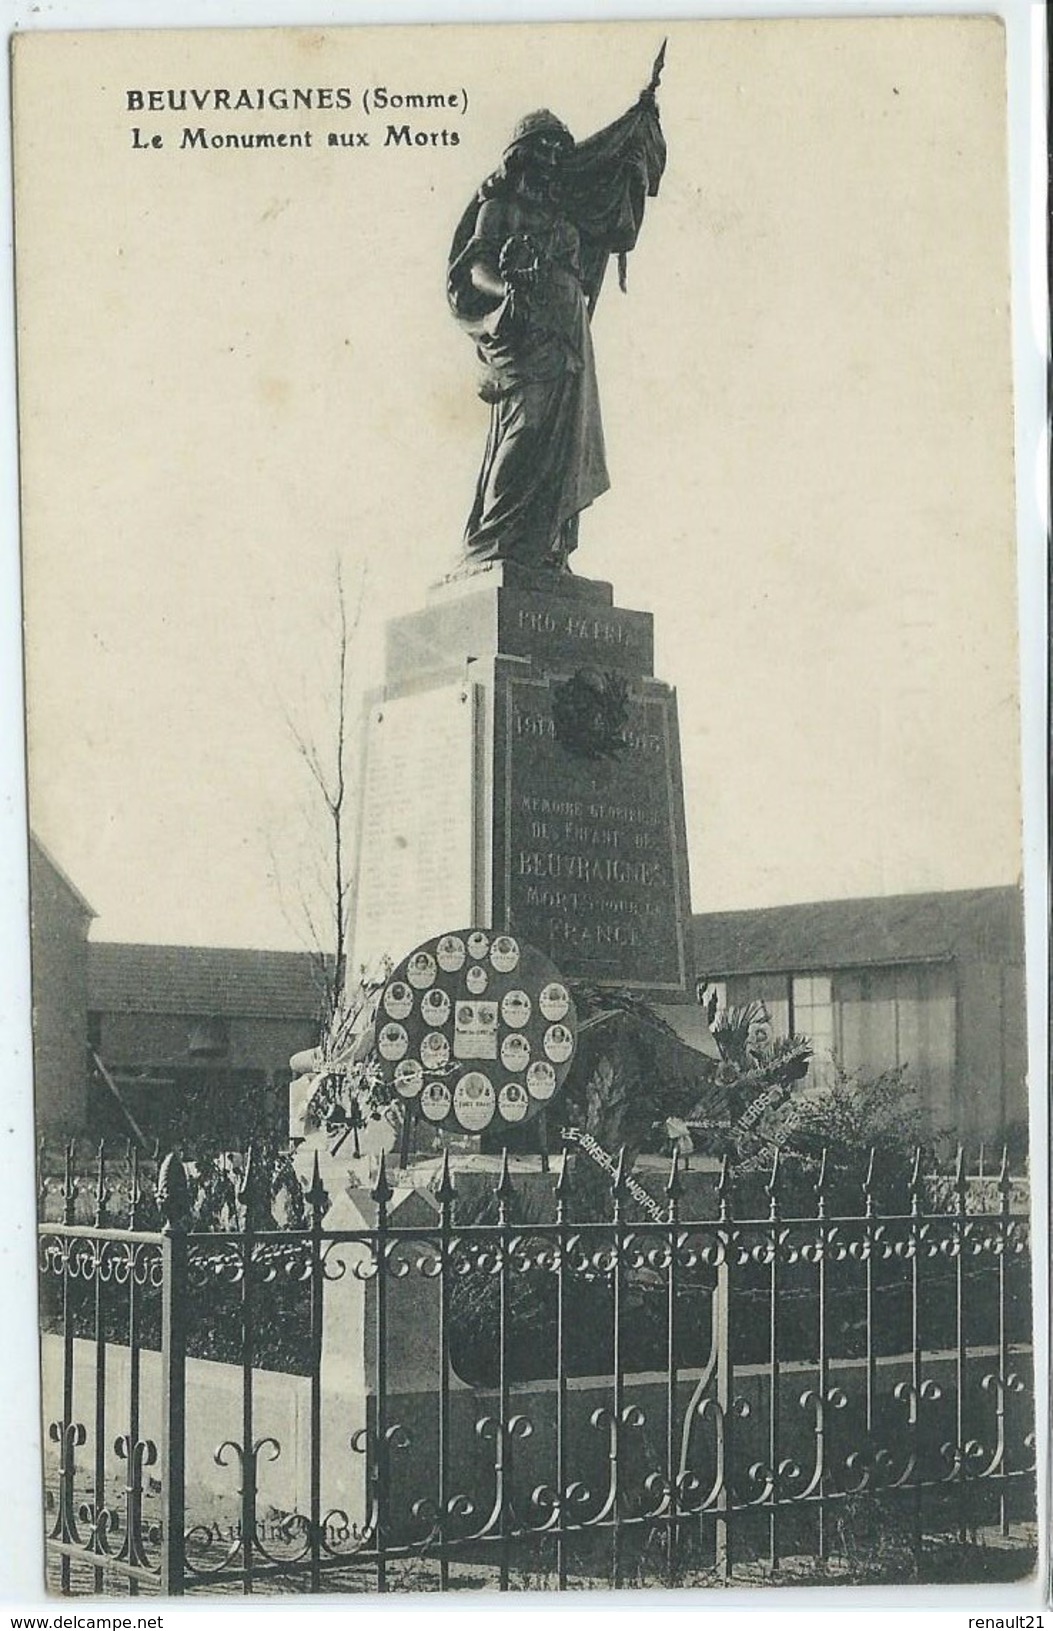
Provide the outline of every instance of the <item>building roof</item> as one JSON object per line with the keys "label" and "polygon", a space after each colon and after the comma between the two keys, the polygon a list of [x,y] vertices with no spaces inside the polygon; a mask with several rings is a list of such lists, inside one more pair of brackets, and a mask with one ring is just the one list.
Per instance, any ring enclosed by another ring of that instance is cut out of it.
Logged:
{"label": "building roof", "polygon": [[97,917],[95,910],[76,887],[68,876],[36,834],[30,832],[30,857],[32,869],[35,855],[36,865],[43,863],[45,870],[71,900],[76,908],[86,917],[92,919]]}
{"label": "building roof", "polygon": [[[807,903],[763,909],[694,915],[695,966],[702,978],[781,971],[804,972],[968,957],[1002,963],[1023,961],[1022,896],[1015,887]],[[320,993],[314,957],[303,952],[104,942],[88,942],[89,1007],[94,1011],[314,1020],[320,1011]],[[690,1046],[707,1053],[708,1037],[685,1035],[685,1024],[700,1018],[699,1011],[662,1009]]]}
{"label": "building roof", "polygon": [[89,1008],[93,1011],[314,1020],[320,1011],[320,994],[314,959],[308,953],[283,951],[104,942],[88,942]]}
{"label": "building roof", "polygon": [[695,965],[700,977],[713,979],[729,975],[783,971],[802,972],[947,959],[955,956],[1000,962],[1023,962],[1023,901],[1019,889],[1008,887],[807,903],[763,909],[694,915],[693,922]]}

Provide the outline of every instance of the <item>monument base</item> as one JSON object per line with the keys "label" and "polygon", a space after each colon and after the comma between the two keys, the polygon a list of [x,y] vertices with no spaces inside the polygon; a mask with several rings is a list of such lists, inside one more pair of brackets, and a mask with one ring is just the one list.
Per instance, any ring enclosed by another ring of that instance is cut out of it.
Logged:
{"label": "monument base", "polygon": [[447,579],[430,590],[424,607],[388,624],[384,688],[369,699],[366,711],[360,861],[353,941],[355,964],[398,958],[430,935],[467,922],[512,932],[547,954],[566,977],[603,989],[626,989],[659,1004],[691,1000],[690,907],[676,693],[653,676],[653,619],[650,613],[614,606],[612,586],[603,582],[495,562]]}

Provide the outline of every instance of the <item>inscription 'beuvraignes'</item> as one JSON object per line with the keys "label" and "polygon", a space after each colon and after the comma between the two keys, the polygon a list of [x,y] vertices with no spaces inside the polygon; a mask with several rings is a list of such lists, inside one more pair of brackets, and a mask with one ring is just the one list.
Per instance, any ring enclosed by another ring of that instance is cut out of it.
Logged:
{"label": "inscription 'beuvraignes'", "polygon": [[635,861],[609,857],[591,858],[581,854],[566,854],[554,851],[542,852],[520,850],[518,856],[518,872],[521,877],[572,879],[586,883],[609,883],[635,885],[649,888],[664,881],[664,869],[661,862]]}

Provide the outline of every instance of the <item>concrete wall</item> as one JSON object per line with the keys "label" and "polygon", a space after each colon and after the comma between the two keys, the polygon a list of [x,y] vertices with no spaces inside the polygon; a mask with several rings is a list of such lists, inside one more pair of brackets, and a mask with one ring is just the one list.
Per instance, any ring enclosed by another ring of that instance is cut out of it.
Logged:
{"label": "concrete wall", "polygon": [[[241,1473],[237,1455],[222,1443],[241,1440],[242,1373],[238,1367],[191,1359],[187,1366],[187,1519],[228,1536],[239,1521]],[[262,1525],[285,1513],[310,1511],[310,1387],[307,1378],[254,1371],[254,1437],[276,1439],[280,1453],[262,1448],[258,1462],[257,1519]],[[395,1387],[387,1399],[386,1424],[396,1431],[389,1455],[390,1541],[422,1539],[425,1531],[412,1517],[413,1503],[437,1494],[439,1397],[435,1388],[407,1391]],[[346,1515],[348,1527],[368,1521],[368,1456],[350,1447],[355,1430],[375,1423],[376,1399],[344,1375],[323,1385],[321,1505]],[[478,1423],[500,1416],[497,1394],[453,1384],[449,1397],[450,1493],[466,1496],[475,1509],[465,1528],[480,1526],[495,1496],[495,1438]],[[567,1477],[586,1486],[578,1518],[596,1514],[606,1493],[610,1468],[611,1378],[574,1378],[567,1383]],[[511,1389],[511,1412],[529,1424],[529,1431],[511,1441],[510,1488],[522,1520],[537,1523],[544,1510],[532,1504],[534,1490],[557,1482],[556,1438],[557,1390],[553,1380],[519,1385]],[[666,1471],[667,1378],[662,1373],[626,1377],[622,1403],[638,1412],[623,1429],[619,1455],[621,1487],[637,1494],[649,1473]],[[734,1396],[748,1405],[748,1414],[734,1417],[732,1460],[740,1496],[749,1490],[747,1467],[767,1461],[771,1381],[765,1366],[742,1366],[734,1372]],[[781,1454],[796,1461],[801,1472],[787,1477],[786,1493],[803,1488],[815,1458],[815,1408],[801,1399],[817,1383],[814,1365],[784,1365],[780,1376]],[[940,1398],[922,1405],[919,1432],[924,1472],[930,1478],[948,1473],[939,1446],[954,1440],[956,1362],[953,1353],[926,1355],[924,1374],[940,1388]],[[847,1405],[827,1412],[829,1463],[841,1467],[848,1452],[865,1448],[863,1362],[843,1360],[830,1366],[829,1384],[844,1391]],[[899,1474],[910,1452],[906,1405],[893,1399],[893,1388],[910,1380],[909,1356],[879,1359],[876,1440],[888,1446]],[[971,1350],[967,1372],[966,1431],[991,1458],[996,1444],[996,1396],[981,1380],[998,1366],[996,1349]],[[1030,1353],[1021,1349],[1011,1360],[1026,1389],[1007,1400],[1006,1429],[1010,1470],[1028,1464],[1024,1436],[1029,1429],[1032,1393]],[[93,1460],[94,1346],[79,1340],[75,1345],[74,1416],[88,1427],[88,1440],[77,1456],[85,1480]],[[127,1427],[128,1351],[107,1348],[108,1446]],[[143,1352],[141,1434],[160,1444],[160,1355]],[[691,1436],[686,1464],[708,1489],[716,1478],[716,1434],[712,1422],[701,1422]],[[60,1337],[43,1337],[44,1426],[60,1412],[62,1352]],[[676,1385],[676,1458],[679,1467],[681,1424],[699,1373],[683,1372]],[[111,1454],[107,1467],[111,1499],[124,1482],[125,1464]],[[47,1444],[46,1479],[52,1486],[57,1476],[57,1450]],[[149,1516],[157,1516],[157,1487],[147,1504]],[[787,1521],[812,1522],[803,1511]]]}
{"label": "concrete wall", "polygon": [[[234,1451],[220,1449],[225,1442],[242,1442],[242,1371],[236,1366],[190,1358],[186,1371],[186,1481],[188,1522],[230,1526],[240,1518],[240,1463]],[[256,1370],[252,1372],[255,1441],[272,1437],[280,1448],[276,1459],[266,1447],[258,1457],[258,1516],[263,1520],[274,1512],[309,1511],[310,1474],[310,1385],[306,1377]],[[324,1505],[344,1509],[361,1521],[364,1514],[366,1456],[350,1451],[349,1434],[366,1422],[366,1398],[347,1384],[326,1386],[322,1420]],[[113,1451],[114,1438],[128,1431],[130,1357],[128,1348],[112,1344],[105,1349],[107,1464],[108,1487],[113,1499],[126,1480],[126,1465]],[[96,1367],[94,1343],[78,1339],[74,1344],[74,1417],[88,1428],[88,1441],[78,1453],[78,1463],[86,1478],[94,1460],[93,1421]],[[57,1477],[57,1449],[47,1438],[47,1425],[62,1414],[62,1339],[48,1333],[42,1337],[42,1387],[46,1474]],[[145,1349],[140,1354],[140,1438],[151,1439],[161,1451],[162,1390],[161,1354]],[[151,1475],[156,1481],[160,1468],[155,1464]]]}

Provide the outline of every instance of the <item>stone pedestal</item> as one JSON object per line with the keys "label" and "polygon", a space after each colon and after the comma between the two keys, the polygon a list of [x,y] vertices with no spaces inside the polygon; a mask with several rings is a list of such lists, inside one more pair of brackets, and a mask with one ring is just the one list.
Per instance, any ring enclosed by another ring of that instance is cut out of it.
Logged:
{"label": "stone pedestal", "polygon": [[397,959],[427,936],[471,923],[510,930],[545,952],[567,977],[607,988],[628,988],[661,1004],[691,996],[688,872],[675,691],[654,677],[652,614],[614,606],[610,584],[497,564],[431,589],[424,607],[389,623],[384,687],[368,700],[365,719],[358,887],[353,938],[353,962],[370,966],[385,953]]}

